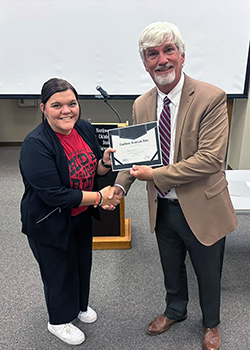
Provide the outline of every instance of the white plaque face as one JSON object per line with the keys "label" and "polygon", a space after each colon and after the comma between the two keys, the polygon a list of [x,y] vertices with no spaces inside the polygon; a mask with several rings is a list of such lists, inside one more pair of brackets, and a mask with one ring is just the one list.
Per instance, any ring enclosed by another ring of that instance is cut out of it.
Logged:
{"label": "white plaque face", "polygon": [[162,165],[162,160],[157,121],[125,127],[109,130],[109,137],[110,147],[116,149],[116,152],[111,154],[112,171],[118,171],[132,168],[133,165],[139,165],[158,166]]}

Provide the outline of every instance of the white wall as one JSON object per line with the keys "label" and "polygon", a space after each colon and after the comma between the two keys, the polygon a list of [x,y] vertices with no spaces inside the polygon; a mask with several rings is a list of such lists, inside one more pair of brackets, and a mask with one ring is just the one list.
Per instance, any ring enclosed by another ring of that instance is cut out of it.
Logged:
{"label": "white wall", "polygon": [[231,124],[231,130],[229,142],[228,156],[227,161],[228,165],[233,169],[250,169],[250,102],[249,98],[247,99],[239,99],[235,101],[234,106],[233,114]]}
{"label": "white wall", "polygon": [[152,87],[150,76],[146,75],[138,53],[137,42],[142,31],[148,24],[158,21],[169,21],[175,23],[181,31],[186,48],[185,72],[194,78],[208,82],[220,87],[228,94],[243,94],[247,65],[250,29],[249,23],[250,13],[250,0],[236,0],[179,0],[175,1],[157,0],[128,0],[124,1],[110,0],[93,0],[89,1],[77,0],[21,0],[0,0],[0,26],[1,30],[0,41],[1,52],[0,57],[0,93],[10,95],[35,95],[40,93],[41,82],[53,77],[62,77],[72,83],[77,89],[79,95],[96,95],[96,85],[100,85],[112,95],[138,95]]}

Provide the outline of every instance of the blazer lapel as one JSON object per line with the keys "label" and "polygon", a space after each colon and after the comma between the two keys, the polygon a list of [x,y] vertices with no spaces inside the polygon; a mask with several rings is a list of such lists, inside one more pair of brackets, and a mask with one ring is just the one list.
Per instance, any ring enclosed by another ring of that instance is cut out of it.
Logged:
{"label": "blazer lapel", "polygon": [[151,93],[151,94],[148,98],[146,102],[147,106],[148,120],[149,122],[158,120],[157,119],[157,90],[158,89],[154,88]]}
{"label": "blazer lapel", "polygon": [[194,89],[192,84],[188,76],[185,75],[185,79],[181,96],[179,109],[177,119],[176,132],[175,139],[174,158],[174,162],[177,162],[178,151],[179,147],[180,139],[183,127],[183,125],[193,98]]}

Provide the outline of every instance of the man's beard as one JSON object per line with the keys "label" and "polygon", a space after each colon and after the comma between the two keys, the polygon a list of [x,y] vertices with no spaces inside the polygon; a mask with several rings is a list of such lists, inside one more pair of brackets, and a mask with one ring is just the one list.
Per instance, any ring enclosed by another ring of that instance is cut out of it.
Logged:
{"label": "man's beard", "polygon": [[155,81],[160,85],[167,85],[172,84],[176,77],[175,71],[174,71],[170,73],[167,73],[164,77],[164,75],[159,76],[159,75],[155,73],[154,76]]}

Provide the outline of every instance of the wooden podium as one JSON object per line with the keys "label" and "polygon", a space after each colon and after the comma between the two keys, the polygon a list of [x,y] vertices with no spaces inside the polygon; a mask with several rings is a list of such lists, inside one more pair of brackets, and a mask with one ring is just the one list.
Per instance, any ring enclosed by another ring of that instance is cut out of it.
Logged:
{"label": "wooden podium", "polygon": [[[125,220],[125,199],[123,198],[121,202],[114,211],[109,211],[99,208],[100,217],[100,221],[93,218],[92,220],[93,228],[93,249],[131,249],[131,218]],[[128,123],[105,123],[101,124],[97,123],[92,123],[95,127],[97,136],[100,146],[102,152],[109,147],[108,136],[108,130],[119,127],[124,127],[128,125]],[[99,178],[98,181],[98,188],[100,189],[108,185],[113,185],[115,181],[117,174],[118,173],[110,171],[107,175]]]}
{"label": "wooden podium", "polygon": [[[115,209],[119,211],[119,216],[120,224],[119,222],[120,229],[120,233],[118,230],[115,235],[109,235],[105,236],[99,235],[101,231],[98,231],[98,226],[96,226],[96,230],[94,227],[93,249],[131,249],[131,218],[125,220],[125,212],[124,197],[120,204],[119,208]],[[101,219],[100,224],[103,228],[105,225],[110,223],[109,217],[107,214],[107,220],[104,218]],[[108,229],[108,226],[105,228]],[[103,215],[106,216],[106,214]]]}

